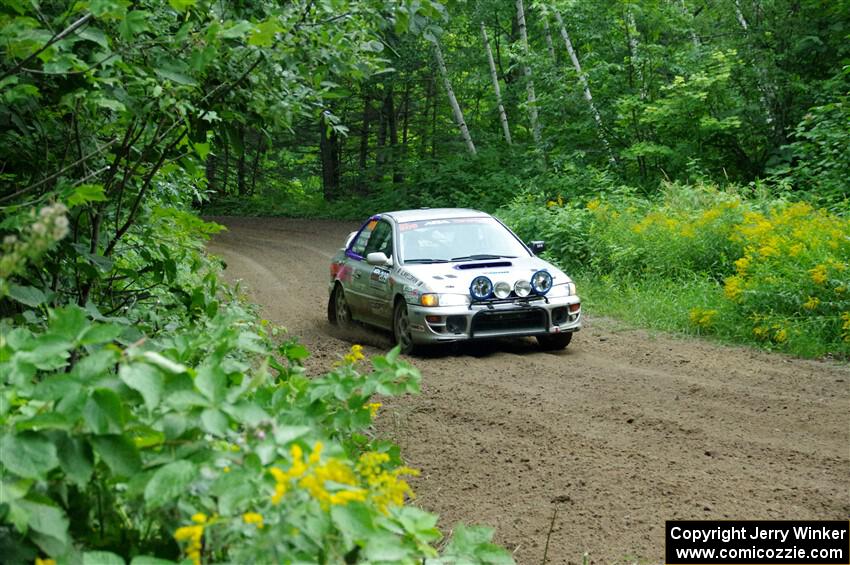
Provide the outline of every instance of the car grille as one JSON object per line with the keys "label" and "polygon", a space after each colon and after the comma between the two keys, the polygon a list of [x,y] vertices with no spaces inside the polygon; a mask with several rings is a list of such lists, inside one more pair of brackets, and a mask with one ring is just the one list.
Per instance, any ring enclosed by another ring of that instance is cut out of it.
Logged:
{"label": "car grille", "polygon": [[502,335],[528,335],[538,333],[545,333],[547,329],[547,318],[546,311],[541,308],[524,308],[520,310],[485,310],[477,313],[472,319],[471,328],[472,337],[484,337]]}

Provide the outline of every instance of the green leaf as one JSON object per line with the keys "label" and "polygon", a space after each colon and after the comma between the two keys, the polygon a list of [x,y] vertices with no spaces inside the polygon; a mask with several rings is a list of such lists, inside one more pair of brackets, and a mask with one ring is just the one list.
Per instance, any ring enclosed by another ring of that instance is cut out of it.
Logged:
{"label": "green leaf", "polygon": [[193,78],[175,69],[163,68],[156,68],[155,70],[156,74],[165,79],[178,84],[190,86],[194,86],[198,84]]}
{"label": "green leaf", "polygon": [[123,333],[127,327],[115,324],[95,324],[85,330],[79,340],[79,345],[97,345],[114,341]]}
{"label": "green leaf", "polygon": [[236,39],[241,38],[250,32],[254,30],[254,26],[248,21],[243,20],[220,33],[220,37],[226,39]]}
{"label": "green leaf", "polygon": [[77,36],[93,42],[106,49],[108,48],[108,39],[105,33],[101,30],[95,27],[87,26],[81,30],[76,32]]}
{"label": "green leaf", "polygon": [[158,469],[146,486],[144,493],[145,501],[149,507],[154,508],[161,506],[167,502],[176,500],[185,490],[195,477],[196,473],[196,466],[188,461],[182,460],[170,463]]}
{"label": "green leaf", "polygon": [[345,545],[352,547],[359,542],[367,539],[374,533],[375,528],[371,512],[363,503],[353,502],[345,505],[335,505],[331,507],[331,519],[334,525],[343,535],[345,541]]}
{"label": "green leaf", "polygon": [[268,413],[255,403],[246,401],[235,405],[226,405],[222,406],[222,410],[229,414],[236,421],[247,426],[254,427],[265,421],[270,420]]}
{"label": "green leaf", "polygon": [[142,395],[146,406],[149,411],[153,410],[159,404],[163,387],[163,379],[158,370],[145,363],[134,363],[129,365],[122,365],[119,370],[119,375],[122,381],[128,386]]}
{"label": "green leaf", "polygon": [[50,333],[71,342],[76,342],[82,333],[90,324],[87,318],[84,310],[75,305],[71,305],[55,310],[49,326]]}
{"label": "green leaf", "polygon": [[39,289],[29,286],[21,286],[11,283],[8,287],[8,295],[13,299],[27,306],[34,307],[41,305],[46,301],[46,295]]}
{"label": "green leaf", "polygon": [[91,0],[89,4],[89,9],[95,17],[106,19],[117,19],[123,17],[130,3],[126,0]]}
{"label": "green leaf", "polygon": [[3,455],[2,460],[7,469],[24,478],[38,479],[44,477],[49,471],[57,466],[59,462],[54,444],[41,434],[34,432],[25,432],[15,435],[5,435],[0,441],[0,451]]}
{"label": "green leaf", "polygon": [[92,392],[83,410],[83,416],[90,431],[96,434],[119,433],[123,430],[124,417],[121,398],[113,390],[100,388]]}
{"label": "green leaf", "polygon": [[154,351],[147,351],[142,354],[142,357],[151,364],[161,369],[166,372],[174,374],[181,374],[186,372],[187,368],[182,364],[172,361],[159,353]]}
{"label": "green leaf", "polygon": [[204,430],[213,435],[221,437],[226,437],[228,430],[228,419],[221,411],[213,408],[208,408],[203,411],[201,415],[201,422]]}
{"label": "green leaf", "polygon": [[68,430],[73,426],[73,422],[69,421],[65,415],[55,412],[47,412],[38,414],[28,419],[17,422],[16,429],[20,431],[27,430],[57,429]]}
{"label": "green leaf", "polygon": [[106,197],[103,185],[99,184],[83,184],[75,188],[72,194],[68,197],[67,202],[68,206],[73,208],[73,207],[92,202],[97,202],[106,201]]}
{"label": "green leaf", "polygon": [[64,553],[69,543],[68,532],[69,522],[61,508],[24,499],[14,502],[26,511],[28,515],[27,523],[30,528],[41,535],[31,537],[42,550],[51,555],[60,555]]}
{"label": "green leaf", "polygon": [[130,565],[177,565],[177,563],[175,562],[158,558],[146,556],[136,556],[131,561]]}
{"label": "green leaf", "polygon": [[82,487],[86,485],[90,480],[93,469],[93,457],[90,446],[83,439],[76,438],[63,434],[63,436],[57,443],[58,454],[61,466],[63,470],[71,481]]}
{"label": "green leaf", "polygon": [[142,464],[140,456],[136,447],[130,439],[122,435],[105,435],[93,437],[89,440],[95,451],[115,474],[121,476],[128,477],[138,472]]}
{"label": "green leaf", "polygon": [[128,41],[133,39],[137,35],[149,30],[147,20],[150,14],[146,11],[142,10],[134,10],[128,12],[123,19],[119,22],[118,27],[119,33],[123,39]]}
{"label": "green leaf", "polygon": [[224,399],[227,382],[227,376],[218,364],[206,364],[199,367],[195,379],[195,386],[205,397],[213,403],[217,403]]}
{"label": "green leaf", "polygon": [[196,5],[197,0],[169,0],[169,5],[177,11],[183,13],[191,7]]}
{"label": "green leaf", "polygon": [[251,45],[261,47],[269,47],[273,44],[276,33],[282,31],[282,28],[277,20],[271,18],[256,25],[255,29],[250,33],[248,43]]}
{"label": "green leaf", "polygon": [[119,556],[110,552],[97,551],[93,552],[83,552],[82,565],[125,565],[125,561]]}

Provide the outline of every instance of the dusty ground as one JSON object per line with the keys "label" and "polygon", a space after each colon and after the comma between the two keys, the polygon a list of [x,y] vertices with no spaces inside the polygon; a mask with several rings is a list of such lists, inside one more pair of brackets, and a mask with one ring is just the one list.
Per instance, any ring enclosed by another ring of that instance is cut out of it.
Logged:
{"label": "dusty ground", "polygon": [[[465,347],[411,360],[423,373],[422,395],[387,401],[378,422],[378,432],[399,442],[410,465],[423,471],[414,484],[420,506],[440,514],[444,532],[458,521],[493,525],[497,541],[511,550],[520,564],[541,564],[549,535],[548,563],[580,563],[585,551],[595,563],[663,561],[665,519],[847,519],[850,514],[850,368],[622,328],[617,322],[591,316],[565,352],[538,353],[532,340]],[[339,359],[354,341],[366,344],[370,355],[386,351],[391,345],[388,335],[371,331],[355,336],[340,336],[324,319],[329,259],[355,225],[337,222],[220,218],[230,229],[214,239],[210,250],[226,259],[230,279],[242,279],[252,298],[262,306],[264,316],[287,327],[313,351],[308,367],[317,374]]]}

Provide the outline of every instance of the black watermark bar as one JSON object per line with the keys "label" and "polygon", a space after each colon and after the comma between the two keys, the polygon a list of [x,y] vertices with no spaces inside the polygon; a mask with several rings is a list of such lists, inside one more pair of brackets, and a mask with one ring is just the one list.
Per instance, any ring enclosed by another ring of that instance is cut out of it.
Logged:
{"label": "black watermark bar", "polygon": [[724,564],[747,565],[751,564],[826,565],[850,565],[850,522],[846,521],[666,521],[665,563],[669,565],[701,565]]}

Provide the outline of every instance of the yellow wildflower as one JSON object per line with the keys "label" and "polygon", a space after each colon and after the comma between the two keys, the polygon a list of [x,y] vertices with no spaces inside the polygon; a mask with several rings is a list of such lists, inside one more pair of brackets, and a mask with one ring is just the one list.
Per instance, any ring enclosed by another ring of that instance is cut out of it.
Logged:
{"label": "yellow wildflower", "polygon": [[344,361],[351,364],[355,363],[361,360],[365,359],[365,357],[362,353],[363,349],[362,345],[356,344],[351,346],[350,352],[344,356]]}
{"label": "yellow wildflower", "polygon": [[810,310],[814,310],[820,304],[820,299],[816,297],[809,296],[807,300],[803,305],[803,307]]}
{"label": "yellow wildflower", "polygon": [[382,405],[382,403],[378,402],[374,403],[370,403],[366,405],[366,406],[370,413],[370,416],[374,419],[377,415],[378,411]]}
{"label": "yellow wildflower", "polygon": [[546,206],[549,208],[556,206],[558,204],[554,201],[552,200],[548,200],[550,201],[547,201]]}
{"label": "yellow wildflower", "polygon": [[193,515],[192,514],[191,520],[196,523],[200,524],[204,524],[207,522],[208,518],[206,514],[202,513],[197,513]]}
{"label": "yellow wildflower", "polygon": [[43,559],[36,557],[34,565],[56,565],[56,561],[55,560],[51,558],[47,558]]}
{"label": "yellow wildflower", "polygon": [[742,257],[735,261],[735,264],[737,272],[742,275],[746,273],[747,270],[751,263],[750,258],[746,257]]}
{"label": "yellow wildflower", "polygon": [[232,469],[228,466],[226,466],[221,470],[225,473],[229,473],[231,470]]}
{"label": "yellow wildflower", "polygon": [[796,243],[789,248],[788,252],[789,256],[793,257],[797,257],[799,254],[805,250],[804,244],[800,243]]}
{"label": "yellow wildflower", "polygon": [[705,328],[709,328],[714,324],[714,319],[718,313],[718,310],[708,309],[704,310],[700,308],[694,308],[689,311],[689,316],[691,323],[699,327]]}
{"label": "yellow wildflower", "polygon": [[201,565],[201,559],[202,540],[204,532],[204,525],[198,525],[182,526],[176,530],[174,536],[175,540],[179,542],[188,541],[186,549],[186,555],[193,563],[193,565]]}
{"label": "yellow wildflower", "polygon": [[826,265],[820,264],[814,268],[809,271],[812,279],[816,284],[822,284],[826,282],[828,277],[827,276]]}
{"label": "yellow wildflower", "polygon": [[724,291],[726,297],[731,300],[737,301],[743,292],[742,284],[742,280],[740,276],[734,276],[726,278],[725,282]]}
{"label": "yellow wildflower", "polygon": [[602,202],[598,199],[594,199],[589,201],[586,205],[586,209],[593,211],[599,208]]}
{"label": "yellow wildflower", "polygon": [[785,342],[787,339],[787,330],[784,328],[780,328],[775,332],[774,337],[775,340],[780,343]]}
{"label": "yellow wildflower", "polygon": [[263,529],[264,525],[263,517],[261,514],[254,512],[248,512],[243,515],[243,521],[247,524],[254,524],[259,529]]}

